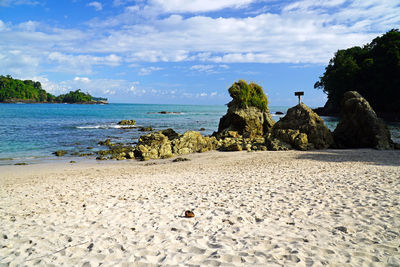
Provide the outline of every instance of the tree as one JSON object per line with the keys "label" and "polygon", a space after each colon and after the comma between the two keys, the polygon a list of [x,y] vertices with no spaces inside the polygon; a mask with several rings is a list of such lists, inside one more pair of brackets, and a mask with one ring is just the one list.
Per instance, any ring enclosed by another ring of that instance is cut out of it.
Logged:
{"label": "tree", "polygon": [[375,110],[379,112],[392,112],[396,113],[400,112],[400,33],[398,29],[394,29],[375,39],[370,43],[362,47],[354,47],[343,50],[338,50],[325,69],[325,72],[315,84],[314,87],[321,89],[328,95],[328,100],[330,104],[338,108],[345,92],[354,90],[357,91],[367,99]]}

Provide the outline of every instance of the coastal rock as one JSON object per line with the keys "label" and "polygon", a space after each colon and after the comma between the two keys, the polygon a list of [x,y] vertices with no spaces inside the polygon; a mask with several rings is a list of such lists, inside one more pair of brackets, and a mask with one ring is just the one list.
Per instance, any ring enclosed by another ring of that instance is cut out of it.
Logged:
{"label": "coastal rock", "polygon": [[262,136],[267,133],[271,129],[275,122],[269,112],[267,104],[267,99],[261,87],[253,83],[248,84],[244,81],[241,80],[233,84],[229,89],[230,96],[232,97],[232,101],[228,105],[228,109],[227,114],[222,117],[219,122],[218,133],[221,133],[225,131],[234,131],[246,138],[253,138],[257,136]]}
{"label": "coastal rock", "polygon": [[268,150],[275,151],[284,151],[291,150],[292,148],[292,146],[288,143],[282,141],[277,138],[273,137],[270,133],[267,137],[266,142]]}
{"label": "coastal rock", "polygon": [[181,136],[175,139],[171,142],[173,154],[178,155],[182,155],[191,153],[202,152],[213,150],[215,150],[218,145],[218,143],[215,137],[206,137],[202,136],[200,132],[194,131],[187,131]]}
{"label": "coastal rock", "polygon": [[342,110],[343,116],[333,133],[336,144],[338,148],[359,148],[368,147],[378,149],[394,149],[394,144],[391,139],[389,130],[382,120],[378,118],[376,114],[367,101],[356,91],[350,91],[345,93],[342,102]]}
{"label": "coastal rock", "polygon": [[284,117],[279,120],[272,128],[272,138],[280,139],[282,142],[287,143],[297,149],[303,150],[316,148],[317,149],[325,149],[329,147],[334,143],[332,135],[329,129],[325,126],[323,121],[319,116],[303,103],[289,109]]}
{"label": "coastal rock", "polygon": [[63,150],[58,150],[52,153],[58,157],[64,156],[64,155],[68,153],[67,151]]}
{"label": "coastal rock", "polygon": [[135,149],[134,154],[136,158],[143,160],[166,158],[172,157],[172,153],[171,142],[169,138],[160,132],[152,133],[140,137],[139,141]]}
{"label": "coastal rock", "polygon": [[146,127],[141,127],[140,126],[139,131],[148,132],[155,130],[152,128],[154,127],[148,126]]}
{"label": "coastal rock", "polygon": [[171,141],[175,139],[180,137],[181,135],[175,131],[171,128],[167,128],[169,129],[162,130],[158,132],[168,137],[169,140]]}
{"label": "coastal rock", "polygon": [[[243,143],[241,139],[242,138],[226,138],[221,140],[221,144],[219,148],[220,151],[232,151],[230,152],[237,151],[242,151],[243,149]],[[247,147],[246,148],[247,150]]]}
{"label": "coastal rock", "polygon": [[135,125],[136,123],[136,121],[134,120],[122,120],[118,122],[118,125]]}

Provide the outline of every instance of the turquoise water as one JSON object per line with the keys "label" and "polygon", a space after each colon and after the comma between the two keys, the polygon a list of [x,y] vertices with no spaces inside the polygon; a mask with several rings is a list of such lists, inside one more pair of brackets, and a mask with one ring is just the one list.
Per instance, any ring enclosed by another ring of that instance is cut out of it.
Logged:
{"label": "turquoise water", "polygon": [[[94,147],[94,150],[99,149],[98,142],[110,137],[114,142],[135,143],[139,137],[145,133],[134,129],[122,129],[117,125],[118,121],[125,119],[135,119],[137,126],[151,126],[156,130],[172,128],[181,133],[190,130],[197,130],[204,128],[203,135],[209,135],[218,129],[219,120],[226,112],[227,106],[167,105],[123,104],[94,105],[64,104],[0,104],[0,164],[13,164],[17,162],[29,162],[55,158],[51,152],[61,149],[71,152],[89,152],[87,147]],[[337,119],[326,117],[325,122],[332,131],[337,123]],[[270,111],[272,115],[277,111],[287,112],[288,107],[271,106]],[[393,125],[392,130],[395,134],[394,139],[400,140],[400,125]],[[176,112],[178,114],[157,114],[161,111]],[[281,117],[273,115],[276,122]]]}

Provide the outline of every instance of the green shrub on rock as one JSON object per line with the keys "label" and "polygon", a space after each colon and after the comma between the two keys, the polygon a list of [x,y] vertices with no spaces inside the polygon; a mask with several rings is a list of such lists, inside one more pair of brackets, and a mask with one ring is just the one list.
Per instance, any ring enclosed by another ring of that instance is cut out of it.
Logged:
{"label": "green shrub on rock", "polygon": [[247,84],[247,82],[243,80],[238,80],[240,81],[234,83],[228,90],[230,95],[234,99],[228,105],[235,105],[242,108],[252,107],[256,107],[262,111],[268,111],[268,101],[266,96],[263,91],[262,87],[254,83]]}

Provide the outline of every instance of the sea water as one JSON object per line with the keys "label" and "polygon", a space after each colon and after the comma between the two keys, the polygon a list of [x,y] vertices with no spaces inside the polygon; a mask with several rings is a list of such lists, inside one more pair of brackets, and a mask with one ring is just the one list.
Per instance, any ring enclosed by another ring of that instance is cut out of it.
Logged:
{"label": "sea water", "polygon": [[[139,131],[139,126],[151,126],[156,130],[172,128],[181,134],[188,130],[198,131],[203,128],[202,135],[209,135],[218,129],[219,119],[228,111],[225,105],[216,106],[184,105],[118,104],[96,105],[66,104],[0,104],[0,165],[22,162],[32,163],[56,158],[52,153],[57,150],[65,150],[70,153],[87,153],[91,151],[100,149],[98,142],[110,138],[112,141],[135,144],[144,132]],[[123,129],[117,122],[124,119],[135,119],[137,128],[132,129]],[[400,124],[389,124],[393,140],[400,143]],[[276,110],[286,113],[288,107],[280,106],[269,106],[270,111],[276,122],[284,115],[275,115]],[[333,117],[322,117],[328,127],[332,130],[336,127],[338,119]],[[165,110],[168,114],[159,114]]]}

